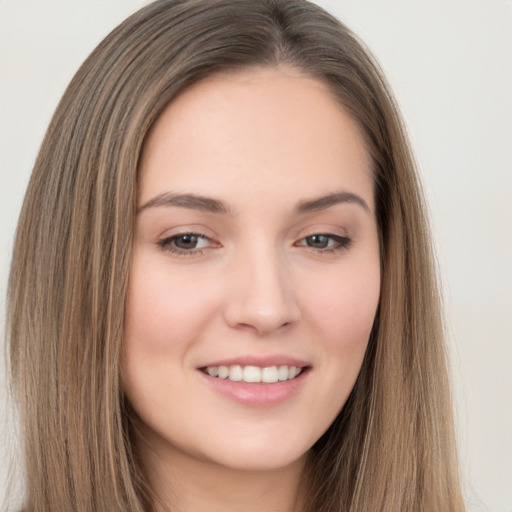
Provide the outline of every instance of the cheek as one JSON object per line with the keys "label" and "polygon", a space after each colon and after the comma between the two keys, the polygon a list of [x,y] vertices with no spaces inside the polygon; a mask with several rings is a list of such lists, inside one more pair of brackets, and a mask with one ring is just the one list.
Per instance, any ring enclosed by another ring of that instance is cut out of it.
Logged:
{"label": "cheek", "polygon": [[308,296],[307,305],[302,308],[309,316],[309,326],[315,330],[311,335],[316,341],[317,346],[321,347],[319,364],[322,368],[324,388],[324,401],[323,408],[331,422],[344,404],[354,385],[361,368],[373,325],[380,295],[380,274],[378,262],[374,265],[370,265],[360,268],[356,265],[347,265],[338,273],[332,273],[324,278],[317,275],[315,281],[315,293]]}
{"label": "cheek", "polygon": [[358,350],[362,344],[366,346],[373,324],[379,300],[380,290],[380,274],[378,268],[370,268],[363,272],[352,271],[340,272],[336,278],[327,276],[323,283],[315,278],[316,292],[308,295],[306,299],[308,306],[303,308],[311,317],[311,321],[321,333],[325,342],[339,348],[348,350],[353,349]]}
{"label": "cheek", "polygon": [[[173,402],[173,396],[186,397],[190,375],[183,370],[188,366],[189,349],[199,342],[204,333],[204,326],[213,313],[214,306],[211,299],[198,292],[198,284],[186,273],[170,272],[168,263],[160,257],[140,249],[133,256],[125,314],[124,331],[121,365],[121,378],[122,386],[131,404],[145,424],[154,426],[157,432],[162,424],[172,424],[172,417],[181,404]],[[168,407],[171,402],[177,407]]]}
{"label": "cheek", "polygon": [[168,266],[153,258],[147,258],[141,250],[142,254],[135,254],[132,265],[125,315],[121,370],[123,386],[134,406],[146,402],[149,396],[156,400],[160,389],[164,386],[172,387],[182,383],[176,380],[186,365],[188,352],[204,335],[205,327],[214,313],[215,307],[212,298],[198,292],[197,283],[191,282],[190,276],[177,273],[170,275]]}
{"label": "cheek", "polygon": [[[147,264],[134,258],[127,303],[125,325],[125,346],[140,345],[145,351],[179,353],[180,347],[185,346],[198,337],[215,306],[212,301],[203,293],[198,293],[198,286],[196,282],[191,282],[188,275],[181,276],[174,273],[170,276],[166,265],[153,262]],[[199,310],[202,314],[198,315]]]}
{"label": "cheek", "polygon": [[302,297],[303,311],[308,328],[308,338],[313,340],[317,357],[315,363],[319,371],[311,375],[319,380],[314,396],[310,397],[308,408],[317,419],[317,423],[312,425],[311,439],[317,440],[332,423],[343,407],[354,386],[362,364],[373,325],[380,294],[380,276],[378,264],[366,266],[363,270],[356,265],[348,265],[339,272],[317,273],[314,278],[308,278],[309,284],[314,285],[314,292]]}

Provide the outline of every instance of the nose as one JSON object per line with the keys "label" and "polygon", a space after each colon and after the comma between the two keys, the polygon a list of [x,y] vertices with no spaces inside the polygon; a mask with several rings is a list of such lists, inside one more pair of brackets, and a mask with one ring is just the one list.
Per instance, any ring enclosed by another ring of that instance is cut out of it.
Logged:
{"label": "nose", "polygon": [[231,283],[229,296],[226,301],[224,312],[226,322],[231,328],[253,331],[259,335],[264,336],[290,327],[299,320],[301,313],[296,299],[291,270],[279,256],[276,250],[254,251],[251,257],[240,255],[230,271]]}

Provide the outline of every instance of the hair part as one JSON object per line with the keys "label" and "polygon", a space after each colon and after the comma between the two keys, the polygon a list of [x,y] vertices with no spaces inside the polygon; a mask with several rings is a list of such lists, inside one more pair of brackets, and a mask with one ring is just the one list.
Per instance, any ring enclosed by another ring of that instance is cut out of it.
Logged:
{"label": "hair part", "polygon": [[9,283],[8,328],[13,389],[20,408],[27,472],[27,511],[63,510],[89,512],[100,510],[142,512],[151,510],[154,501],[134,446],[132,416],[120,386],[119,369],[131,250],[137,204],[138,163],[146,135],[167,104],[187,87],[211,75],[257,67],[291,66],[324,82],[358,123],[373,163],[378,226],[381,239],[382,284],[380,305],[363,366],[354,390],[338,418],[311,450],[309,478],[310,491],[304,511],[462,511],[439,298],[424,200],[397,107],[375,59],[349,29],[319,7],[302,0],[159,0],[136,12],[103,40],[77,72],[56,109],[37,159],[20,216]]}

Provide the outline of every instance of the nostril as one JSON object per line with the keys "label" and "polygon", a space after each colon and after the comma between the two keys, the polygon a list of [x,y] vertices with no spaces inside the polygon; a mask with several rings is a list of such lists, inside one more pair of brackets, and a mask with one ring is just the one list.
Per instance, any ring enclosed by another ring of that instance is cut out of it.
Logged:
{"label": "nostril", "polygon": [[266,255],[261,253],[260,249],[258,259],[252,253],[252,259],[243,261],[243,265],[235,265],[233,277],[233,285],[225,297],[224,312],[226,322],[230,327],[245,330],[250,330],[262,334],[290,328],[300,317],[300,311],[295,299],[295,293],[291,280],[287,278],[287,269],[276,264],[275,254]]}
{"label": "nostril", "polygon": [[260,314],[262,315],[254,315],[250,318],[246,317],[244,321],[233,323],[230,325],[235,328],[247,331],[251,331],[263,335],[290,328],[295,322],[295,320],[288,320],[282,321],[282,316],[278,315]]}

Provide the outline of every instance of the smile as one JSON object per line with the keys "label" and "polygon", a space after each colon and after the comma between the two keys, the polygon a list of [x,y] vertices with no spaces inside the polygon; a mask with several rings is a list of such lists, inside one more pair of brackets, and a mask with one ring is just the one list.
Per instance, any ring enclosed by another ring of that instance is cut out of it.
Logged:
{"label": "smile", "polygon": [[219,379],[227,379],[234,382],[257,383],[265,383],[269,384],[287,381],[295,378],[301,374],[303,368],[295,366],[288,366],[286,365],[261,367],[249,365],[245,366],[238,365],[222,366],[209,366],[202,369],[202,371],[212,377]]}

